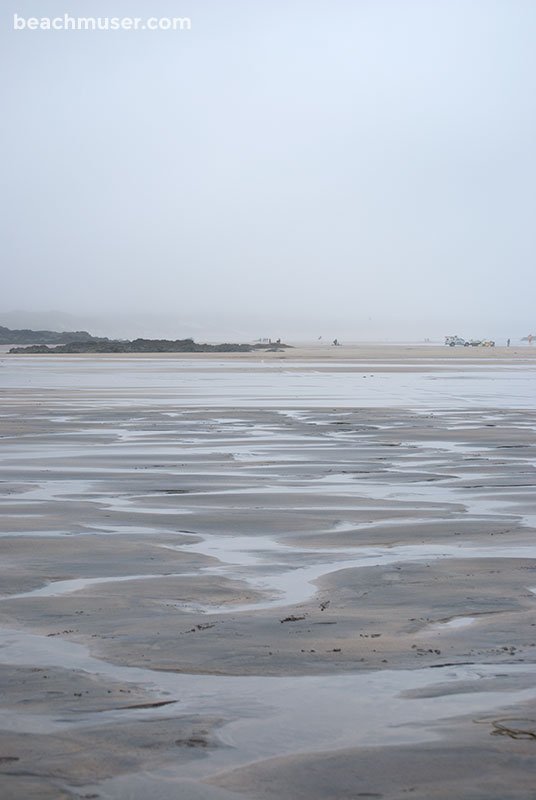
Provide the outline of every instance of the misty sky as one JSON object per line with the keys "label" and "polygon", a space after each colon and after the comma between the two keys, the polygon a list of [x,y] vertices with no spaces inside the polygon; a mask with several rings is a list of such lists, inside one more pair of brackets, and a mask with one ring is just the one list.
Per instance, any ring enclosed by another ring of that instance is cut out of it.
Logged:
{"label": "misty sky", "polygon": [[[317,333],[342,337],[439,336],[448,333],[496,338],[536,332],[535,272],[536,102],[536,2],[529,0],[148,0],[3,0],[2,9],[4,208],[4,263],[0,311],[57,309],[81,314],[134,313],[176,315],[178,337],[182,320],[256,335],[307,336]],[[66,12],[82,16],[189,16],[193,24],[190,32],[108,31],[12,31],[12,16],[54,16]]]}

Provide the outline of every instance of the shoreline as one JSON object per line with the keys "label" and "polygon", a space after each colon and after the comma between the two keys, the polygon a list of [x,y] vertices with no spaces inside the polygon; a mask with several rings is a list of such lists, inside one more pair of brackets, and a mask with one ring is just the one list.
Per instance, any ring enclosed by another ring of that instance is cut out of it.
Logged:
{"label": "shoreline", "polygon": [[75,358],[100,358],[109,359],[128,358],[153,359],[157,358],[206,360],[213,359],[229,361],[240,360],[286,360],[291,361],[324,360],[345,362],[354,360],[363,361],[382,359],[402,360],[410,358],[420,360],[459,360],[465,363],[472,360],[479,362],[505,360],[536,360],[536,348],[528,345],[484,347],[451,347],[442,345],[364,343],[362,344],[333,346],[329,345],[315,345],[291,344],[288,350],[273,352],[262,350],[253,350],[249,352],[218,352],[196,353],[181,352],[127,353],[27,353],[11,354],[6,350],[14,345],[0,346],[0,357],[5,356],[12,358],[47,358],[52,357]]}

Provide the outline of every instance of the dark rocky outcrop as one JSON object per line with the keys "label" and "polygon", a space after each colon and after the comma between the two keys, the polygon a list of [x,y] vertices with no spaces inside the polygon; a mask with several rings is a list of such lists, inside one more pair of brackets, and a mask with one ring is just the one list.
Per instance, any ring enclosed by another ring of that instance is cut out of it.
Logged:
{"label": "dark rocky outcrop", "polygon": [[[46,344],[35,344],[31,346],[11,348],[9,352],[14,354],[65,353],[77,354],[82,353],[144,353],[177,352],[193,353],[198,352],[249,352],[260,349],[267,350],[273,350],[273,344],[257,344],[253,345],[232,343],[215,344],[198,344],[192,339],[180,339],[176,340],[160,339],[147,339],[139,338],[132,341],[102,340],[93,339],[89,341],[74,341],[49,348]],[[290,345],[278,344],[278,349],[286,348]]]}

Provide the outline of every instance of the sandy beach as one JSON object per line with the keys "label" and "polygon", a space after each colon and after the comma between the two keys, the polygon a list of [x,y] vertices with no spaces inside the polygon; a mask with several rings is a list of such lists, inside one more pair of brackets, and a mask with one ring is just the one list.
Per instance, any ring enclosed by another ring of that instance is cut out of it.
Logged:
{"label": "sandy beach", "polygon": [[166,355],[1,356],[0,569],[0,768],[6,798],[102,798],[106,800],[234,800],[342,798],[527,800],[534,797],[534,750],[536,743],[536,413],[536,350],[529,347],[462,348],[383,344],[333,347],[322,344],[273,353]]}
{"label": "sandy beach", "polygon": [[[450,347],[439,344],[419,344],[415,343],[399,344],[376,342],[359,342],[341,343],[338,347],[328,343],[295,342],[291,341],[288,348],[261,349],[249,352],[207,353],[157,353],[106,353],[97,355],[101,359],[119,359],[124,358],[151,359],[155,358],[210,361],[216,358],[223,358],[227,361],[254,361],[300,360],[354,362],[383,360],[396,361],[402,367],[405,359],[421,361],[467,360],[529,360],[536,359],[536,346],[530,346],[525,342],[510,346],[480,347]],[[14,345],[0,345],[0,353],[7,354]],[[77,358],[94,358],[96,354],[88,353],[77,354]],[[58,354],[54,357],[73,358],[68,354]]]}

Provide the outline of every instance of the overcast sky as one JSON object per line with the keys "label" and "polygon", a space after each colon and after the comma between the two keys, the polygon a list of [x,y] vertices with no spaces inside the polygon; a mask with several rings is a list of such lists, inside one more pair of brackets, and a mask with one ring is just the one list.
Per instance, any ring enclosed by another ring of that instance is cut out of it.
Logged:
{"label": "overcast sky", "polygon": [[[60,309],[78,314],[131,313],[177,317],[177,337],[194,321],[202,331],[236,330],[248,335],[310,336],[315,333],[350,338],[420,337],[457,333],[468,336],[515,337],[536,331],[535,271],[536,103],[536,2],[532,0],[303,0],[68,0],[3,0],[4,115],[2,150],[6,173],[2,226],[6,228],[0,311]],[[13,31],[13,16],[55,16],[68,10],[74,16],[188,16],[191,31]]]}

